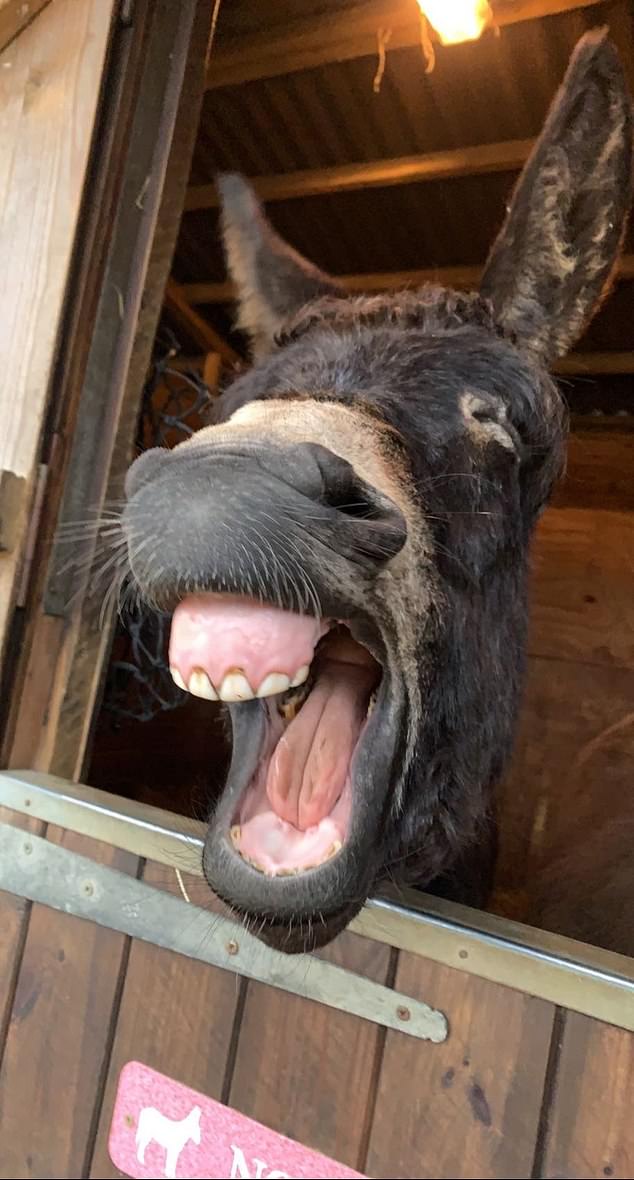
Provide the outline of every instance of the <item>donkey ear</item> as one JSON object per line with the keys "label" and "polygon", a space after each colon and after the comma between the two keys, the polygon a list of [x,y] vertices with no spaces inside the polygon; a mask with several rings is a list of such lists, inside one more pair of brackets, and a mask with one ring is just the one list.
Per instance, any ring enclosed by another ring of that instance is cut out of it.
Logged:
{"label": "donkey ear", "polygon": [[237,174],[221,174],[217,179],[222,205],[221,223],[228,269],[236,285],[239,305],[238,324],[250,335],[255,353],[260,354],[269,350],[283,321],[295,313],[307,302],[319,295],[342,293],[337,283],[306,260],[280,238],[268,221],[253,189],[243,177]]}
{"label": "donkey ear", "polygon": [[553,103],[542,132],[516,186],[504,225],[492,249],[481,284],[481,292],[492,301],[498,319],[523,344],[547,363],[564,354],[582,332],[604,294],[617,259],[631,199],[632,167],[632,105],[619,56],[604,29],[586,34],[577,45],[562,85]]}

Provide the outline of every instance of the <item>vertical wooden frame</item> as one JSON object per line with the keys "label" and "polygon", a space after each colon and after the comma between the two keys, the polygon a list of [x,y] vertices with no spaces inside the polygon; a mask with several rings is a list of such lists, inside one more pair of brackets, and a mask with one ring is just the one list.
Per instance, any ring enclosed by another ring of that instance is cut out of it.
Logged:
{"label": "vertical wooden frame", "polygon": [[110,625],[100,626],[100,604],[84,596],[90,577],[90,541],[82,554],[83,574],[68,568],[69,548],[59,543],[59,526],[100,511],[105,500],[121,494],[124,471],[130,461],[140,400],[178,230],[202,97],[212,7],[204,0],[184,0],[176,6],[169,0],[135,0],[131,24],[120,29],[113,53],[92,176],[84,200],[83,240],[77,255],[59,356],[58,397],[50,413],[44,451],[48,477],[47,494],[22,612],[13,627],[20,649],[13,664],[2,758],[9,765],[35,766],[77,777],[81,772],[110,643]]}
{"label": "vertical wooden frame", "polygon": [[[28,539],[28,521],[39,484],[38,460],[50,384],[90,156],[117,0],[88,0],[77,7],[72,0],[56,0],[43,8],[25,29],[20,26],[20,11],[2,33],[4,40],[13,35],[0,54],[0,352],[2,356],[0,399],[0,658],[6,647]],[[3,6],[3,24],[12,13]]]}

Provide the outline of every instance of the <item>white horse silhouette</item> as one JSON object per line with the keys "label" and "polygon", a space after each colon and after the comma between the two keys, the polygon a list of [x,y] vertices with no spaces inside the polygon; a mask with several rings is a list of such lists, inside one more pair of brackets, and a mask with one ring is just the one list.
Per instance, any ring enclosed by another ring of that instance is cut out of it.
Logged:
{"label": "white horse silhouette", "polygon": [[152,1139],[166,1149],[164,1173],[167,1180],[175,1180],[178,1159],[185,1146],[190,1140],[199,1145],[201,1141],[200,1120],[201,1108],[196,1105],[183,1120],[175,1121],[165,1116],[154,1107],[143,1108],[139,1115],[136,1137],[137,1159],[143,1165],[145,1161],[145,1151]]}

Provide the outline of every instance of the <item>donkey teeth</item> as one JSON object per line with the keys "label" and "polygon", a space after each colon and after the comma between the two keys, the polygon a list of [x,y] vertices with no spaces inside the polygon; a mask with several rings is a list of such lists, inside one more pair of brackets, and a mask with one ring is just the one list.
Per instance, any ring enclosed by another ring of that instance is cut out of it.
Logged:
{"label": "donkey teeth", "polygon": [[254,698],[254,693],[248,681],[243,672],[239,670],[235,670],[226,674],[220,687],[219,694],[221,700],[227,702],[233,702],[250,700]]}
{"label": "donkey teeth", "polygon": [[179,671],[175,668],[170,668],[170,673],[174,682],[177,686],[179,688],[184,691],[187,691],[187,687]]}
{"label": "donkey teeth", "polygon": [[335,840],[326,858],[326,860],[332,859],[341,850],[342,846],[342,842],[339,840]]}
{"label": "donkey teeth", "polygon": [[274,695],[278,695],[286,692],[291,686],[290,678],[286,675],[278,672],[272,672],[261,683],[257,691],[258,698],[262,698]]}
{"label": "donkey teeth", "polygon": [[240,825],[233,825],[230,830],[230,837],[234,847],[238,848],[241,835],[241,829]]}
{"label": "donkey teeth", "polygon": [[283,717],[286,722],[293,721],[307,698],[309,691],[308,685],[304,681],[304,685],[300,686],[298,690],[293,690],[290,695],[287,695],[278,701],[277,708],[279,715]]}
{"label": "donkey teeth", "polygon": [[[200,668],[196,668],[191,673],[188,686],[189,693],[198,697],[212,701],[218,701],[218,695],[206,672]],[[180,682],[176,681],[177,685]]]}
{"label": "donkey teeth", "polygon": [[301,666],[296,673],[294,678],[290,681],[290,687],[295,688],[302,684],[307,680],[310,670],[310,665]]}
{"label": "donkey teeth", "polygon": [[374,710],[376,704],[377,698],[377,693],[375,689],[372,694],[369,701],[367,712],[366,716],[369,718],[372,714]]}

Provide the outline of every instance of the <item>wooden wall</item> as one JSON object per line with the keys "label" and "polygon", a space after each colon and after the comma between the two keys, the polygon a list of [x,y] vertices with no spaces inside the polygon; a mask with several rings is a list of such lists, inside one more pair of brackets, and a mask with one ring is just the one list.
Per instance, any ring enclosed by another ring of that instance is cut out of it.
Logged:
{"label": "wooden wall", "polygon": [[[620,870],[622,833],[634,833],[634,793],[630,790],[634,745],[634,432],[594,429],[572,436],[568,476],[539,526],[534,552],[528,675],[522,718],[514,762],[502,790],[503,825],[496,908],[530,923],[549,926],[589,940],[590,914],[599,883],[615,918],[626,909],[630,934],[622,924],[619,938],[629,938],[627,947],[610,942],[611,912],[596,914],[596,931],[591,940],[634,953],[634,873]],[[551,912],[551,895],[567,895]],[[564,870],[567,878],[557,885],[557,875]]]}
{"label": "wooden wall", "polygon": [[[449,1020],[449,1038],[441,1045],[417,1041],[317,1003],[270,988],[83,921],[0,893],[0,916],[9,935],[0,942],[0,1178],[87,1177],[115,1180],[121,1175],[108,1158],[108,1137],[118,1077],[127,1061],[139,1061],[373,1177],[430,1178],[631,1177],[634,1160],[631,1084],[634,1073],[634,1036],[518,992],[347,933],[323,954],[346,968],[399,989],[442,1010]],[[174,872],[52,827],[47,838],[169,891],[178,890]],[[192,902],[205,905],[205,887],[201,879],[185,879]]]}
{"label": "wooden wall", "polygon": [[[38,465],[38,454],[85,181],[115,0],[57,0],[48,4],[3,4],[0,13],[0,37],[16,37],[6,46],[0,40],[0,353],[3,359],[0,392],[0,662],[3,653],[28,539],[29,516],[45,469]],[[34,18],[27,28],[21,28],[27,15]]]}

